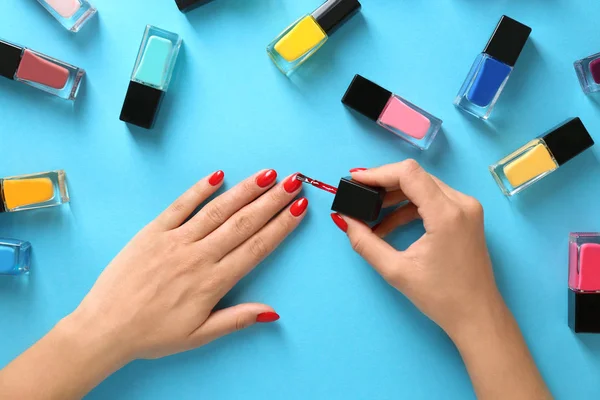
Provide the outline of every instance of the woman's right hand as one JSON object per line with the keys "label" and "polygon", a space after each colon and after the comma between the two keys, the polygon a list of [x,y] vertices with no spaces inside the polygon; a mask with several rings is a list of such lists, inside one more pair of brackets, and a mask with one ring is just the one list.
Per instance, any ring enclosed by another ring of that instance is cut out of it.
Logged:
{"label": "woman's right hand", "polygon": [[[375,268],[390,284],[402,292],[423,312],[452,336],[457,329],[503,303],[496,286],[485,240],[482,207],[476,199],[456,191],[428,173],[414,159],[363,171],[353,172],[353,179],[371,186],[384,187],[388,191],[383,207],[393,206],[406,201],[410,202],[384,218],[373,230],[363,223],[333,213],[332,217],[342,230],[346,230],[353,248]],[[397,250],[382,239],[397,228],[419,218],[423,220],[426,232],[423,236],[404,251]]]}

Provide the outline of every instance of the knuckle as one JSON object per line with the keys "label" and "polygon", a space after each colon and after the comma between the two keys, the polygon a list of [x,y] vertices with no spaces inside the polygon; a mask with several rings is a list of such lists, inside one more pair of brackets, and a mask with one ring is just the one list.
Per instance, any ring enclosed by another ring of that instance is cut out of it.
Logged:
{"label": "knuckle", "polygon": [[473,217],[479,218],[483,218],[484,212],[483,207],[479,201],[472,197],[468,197],[468,198],[465,203],[465,207],[469,215]]}
{"label": "knuckle", "polygon": [[225,214],[223,210],[222,206],[217,203],[208,206],[206,210],[207,216],[207,217],[212,223],[216,225],[220,225],[224,223],[225,221]]}
{"label": "knuckle", "polygon": [[281,217],[276,219],[277,222],[282,229],[283,231],[287,231],[291,229],[293,225],[291,218],[285,217]]}
{"label": "knuckle", "polygon": [[240,235],[241,236],[245,236],[251,234],[253,231],[253,225],[254,225],[250,217],[246,215],[238,216],[235,220],[234,227],[236,234]]}
{"label": "knuckle", "polygon": [[269,250],[265,242],[262,238],[257,236],[250,242],[249,250],[253,257],[260,260],[264,258],[269,254]]}
{"label": "knuckle", "polygon": [[185,204],[180,200],[176,200],[170,207],[170,211],[175,214],[178,214],[184,211],[186,208]]}
{"label": "knuckle", "polygon": [[363,255],[364,251],[364,243],[361,237],[355,237],[351,239],[351,245],[354,251],[360,255]]}
{"label": "knuckle", "polygon": [[283,191],[279,188],[273,188],[275,189],[269,191],[269,199],[274,203],[278,203],[282,202],[285,196],[284,195]]}
{"label": "knuckle", "polygon": [[240,331],[247,328],[250,325],[247,319],[246,319],[241,316],[236,317],[235,328],[236,331]]}
{"label": "knuckle", "polygon": [[413,159],[409,159],[405,160],[400,163],[400,167],[401,173],[402,173],[407,176],[410,176],[414,174],[420,170],[421,168],[420,164],[415,160]]}
{"label": "knuckle", "polygon": [[244,194],[250,194],[254,193],[257,186],[254,180],[247,180],[242,183],[242,190]]}

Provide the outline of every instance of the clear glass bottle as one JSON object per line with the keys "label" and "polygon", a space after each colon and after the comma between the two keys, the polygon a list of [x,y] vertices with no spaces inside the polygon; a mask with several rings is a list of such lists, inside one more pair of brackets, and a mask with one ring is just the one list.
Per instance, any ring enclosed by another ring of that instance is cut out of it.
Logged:
{"label": "clear glass bottle", "polygon": [[48,93],[67,100],[75,100],[77,96],[85,71],[82,69],[60,61],[38,52],[0,39],[0,75],[12,80],[18,81]]}
{"label": "clear glass bottle", "polygon": [[429,113],[369,80],[357,74],[352,81],[342,99],[342,103],[365,116],[414,146],[422,150],[426,150],[434,140],[442,125],[442,121]]}
{"label": "clear glass bottle", "polygon": [[588,333],[600,333],[600,233],[590,232],[576,232],[569,235],[569,324],[575,332]]}
{"label": "clear glass bottle", "polygon": [[31,249],[31,244],[25,241],[10,239],[0,239],[0,275],[19,275],[28,274],[30,269]]}
{"label": "clear glass bottle", "polygon": [[533,140],[493,165],[489,167],[492,175],[505,195],[511,196],[529,187],[593,145],[594,141],[579,118],[573,118]]}
{"label": "clear glass bottle", "polygon": [[96,14],[97,10],[86,0],[37,0],[64,28],[73,32],[78,32],[85,23]]}
{"label": "clear glass bottle", "polygon": [[588,94],[600,91],[600,52],[580,60],[579,60],[574,63],[575,70],[581,86],[584,93]]}
{"label": "clear glass bottle", "polygon": [[168,89],[176,63],[180,48],[183,40],[176,34],[147,24],[135,64],[120,117],[122,121],[148,129],[152,129],[164,96]]}
{"label": "clear glass bottle", "polygon": [[67,185],[65,172],[62,170],[53,171],[33,174],[9,177],[0,179],[0,212],[12,212],[57,206],[66,203],[70,201]]}
{"label": "clear glass bottle", "polygon": [[275,64],[283,74],[289,75],[323,46],[331,34],[353,15],[360,10],[361,6],[358,0],[328,0],[312,13],[302,17],[289,26],[268,45],[267,52]]}
{"label": "clear glass bottle", "polygon": [[524,46],[528,39],[531,32],[531,28],[506,16],[502,16],[484,51],[476,59],[454,102],[455,106],[462,110],[479,118],[488,119],[507,82]]}

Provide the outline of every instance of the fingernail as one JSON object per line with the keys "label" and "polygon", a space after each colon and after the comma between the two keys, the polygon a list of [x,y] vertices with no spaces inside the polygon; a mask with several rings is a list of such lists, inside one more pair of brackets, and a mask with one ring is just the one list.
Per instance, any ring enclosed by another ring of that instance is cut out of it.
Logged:
{"label": "fingernail", "polygon": [[263,323],[267,323],[276,321],[280,319],[280,316],[275,312],[265,312],[257,315],[256,322]]}
{"label": "fingernail", "polygon": [[216,186],[222,182],[224,178],[224,172],[221,170],[214,172],[213,174],[209,179],[209,181],[208,181],[211,186]]}
{"label": "fingernail", "polygon": [[371,230],[374,232],[381,224],[382,223],[378,223],[376,224],[373,226],[372,226]]}
{"label": "fingernail", "polygon": [[268,169],[270,170],[265,171],[259,175],[256,179],[256,182],[259,187],[264,188],[268,186],[274,182],[276,180],[277,176],[277,172],[272,169]]}
{"label": "fingernail", "polygon": [[294,217],[298,217],[304,213],[308,205],[308,201],[306,198],[302,198],[294,202],[290,208],[290,212]]}
{"label": "fingernail", "polygon": [[346,221],[342,218],[340,214],[336,213],[333,213],[332,212],[331,217],[333,221],[337,226],[339,228],[344,232],[347,232],[348,226]]}
{"label": "fingernail", "polygon": [[353,168],[352,170],[351,168],[349,172],[352,173],[356,172],[363,171],[367,170],[367,168]]}
{"label": "fingernail", "polygon": [[296,179],[297,173],[287,179],[284,184],[284,188],[287,193],[292,193],[296,191],[301,187],[302,183],[302,182]]}

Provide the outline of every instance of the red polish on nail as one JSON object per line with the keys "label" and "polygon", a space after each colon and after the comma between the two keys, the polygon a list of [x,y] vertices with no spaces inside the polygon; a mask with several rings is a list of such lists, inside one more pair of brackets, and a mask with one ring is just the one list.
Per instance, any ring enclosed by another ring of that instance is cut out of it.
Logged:
{"label": "red polish on nail", "polygon": [[288,178],[284,184],[284,188],[287,193],[292,193],[296,191],[302,186],[302,182],[301,181],[297,179],[297,173]]}
{"label": "red polish on nail", "polygon": [[257,315],[256,322],[263,323],[267,323],[276,321],[280,319],[280,316],[275,312],[265,312]]}
{"label": "red polish on nail", "polygon": [[209,178],[209,181],[208,181],[211,186],[216,186],[222,182],[224,178],[224,172],[221,170],[217,171]]}
{"label": "red polish on nail", "polygon": [[349,172],[352,173],[356,172],[365,171],[368,169],[366,168],[353,168],[352,170],[351,168]]}
{"label": "red polish on nail", "polygon": [[277,173],[275,170],[271,169],[266,171],[265,171],[259,175],[256,179],[256,182],[259,187],[264,188],[268,186],[274,182],[275,181],[277,177]]}
{"label": "red polish on nail", "polygon": [[308,205],[308,201],[306,198],[302,198],[294,202],[290,208],[290,212],[294,217],[298,217],[304,213]]}
{"label": "red polish on nail", "polygon": [[342,218],[340,214],[334,213],[333,214],[332,212],[331,217],[333,221],[337,226],[339,228],[344,232],[347,232],[348,226],[347,222]]}

